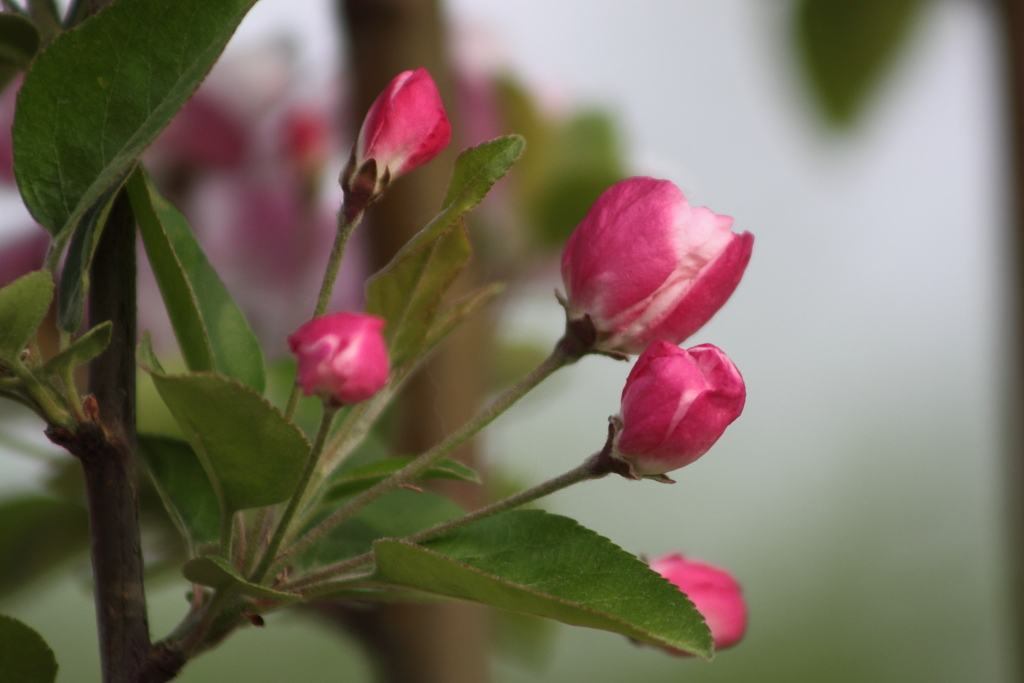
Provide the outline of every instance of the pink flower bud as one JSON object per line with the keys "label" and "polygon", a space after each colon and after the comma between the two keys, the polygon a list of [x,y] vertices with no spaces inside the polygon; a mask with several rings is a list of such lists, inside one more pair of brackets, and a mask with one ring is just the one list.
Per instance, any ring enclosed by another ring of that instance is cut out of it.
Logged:
{"label": "pink flower bud", "polygon": [[627,379],[622,395],[620,416],[622,427],[616,438],[614,456],[629,463],[635,474],[642,476],[661,475],[689,464],[707,452],[742,411],[746,395],[744,382],[737,368],[721,350],[709,343],[684,350],[661,340],[650,345],[638,359]]}
{"label": "pink flower bud", "polygon": [[615,184],[602,193],[570,237],[563,253],[561,269],[569,304],[568,311],[571,322],[588,316],[596,331],[595,349],[638,353],[656,339],[679,344],[703,326],[727,300],[740,281],[751,254],[753,237],[748,231],[738,235],[731,231],[733,220],[702,207],[691,208],[680,190],[672,182],[646,177],[632,177]]}
{"label": "pink flower bud", "polygon": [[744,635],[747,619],[747,612],[740,585],[726,570],[684,558],[681,554],[675,553],[656,559],[650,563],[651,568],[676,586],[687,596],[704,618],[711,632],[716,650],[729,647],[737,643]]}
{"label": "pink flower bud", "polygon": [[367,160],[374,159],[377,167],[378,192],[383,178],[391,180],[428,162],[440,153],[451,140],[451,128],[437,86],[426,70],[422,67],[413,71],[405,71],[396,76],[376,99],[364,119],[355,147],[355,169],[360,169]]}
{"label": "pink flower bud", "polygon": [[288,337],[289,346],[298,359],[297,377],[306,395],[316,394],[343,405],[356,403],[368,399],[379,391],[387,381],[389,369],[387,351],[381,332],[385,321],[379,317],[353,313],[337,313],[312,319]]}

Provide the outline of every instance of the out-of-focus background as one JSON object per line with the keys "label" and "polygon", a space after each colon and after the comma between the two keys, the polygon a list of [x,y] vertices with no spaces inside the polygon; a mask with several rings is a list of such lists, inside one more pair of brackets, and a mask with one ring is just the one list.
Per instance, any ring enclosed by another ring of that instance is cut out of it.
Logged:
{"label": "out-of-focus background", "polygon": [[[995,682],[1011,680],[1011,639],[1001,477],[1000,414],[1006,309],[1009,190],[999,36],[990,4],[949,0],[932,2],[855,126],[837,135],[817,114],[798,66],[788,4],[747,0],[689,1],[671,0],[448,0],[447,11],[468,64],[511,69],[551,108],[595,105],[614,113],[624,136],[629,172],[669,178],[681,186],[691,202],[735,217],[737,229],[756,234],[755,253],[743,282],[728,305],[688,343],[715,342],[744,373],[749,393],[746,411],[708,455],[677,474],[674,487],[605,478],[549,498],[546,508],[575,517],[632,552],[654,556],[675,550],[727,568],[743,582],[752,615],[747,639],[710,662],[674,658],[606,633],[558,626],[545,663],[495,659],[496,681],[664,681]],[[493,466],[530,484],[560,473],[599,447],[629,366],[594,356],[558,374],[485,433],[486,458]],[[181,681],[369,681],[369,666],[353,643],[295,616],[280,615],[261,629],[246,629],[186,667]],[[84,572],[49,579],[0,606],[40,631],[56,652],[62,682],[98,679],[91,599]],[[297,35],[302,70],[334,69],[339,57],[332,4],[324,0],[260,0],[229,46],[228,57],[278,36]],[[553,267],[514,290],[499,325],[503,338],[549,346],[561,332],[562,316],[551,292],[559,284]],[[181,584],[170,580],[150,587],[154,636],[165,634],[185,610]],[[20,456],[0,452],[0,493],[35,477],[34,465]]]}

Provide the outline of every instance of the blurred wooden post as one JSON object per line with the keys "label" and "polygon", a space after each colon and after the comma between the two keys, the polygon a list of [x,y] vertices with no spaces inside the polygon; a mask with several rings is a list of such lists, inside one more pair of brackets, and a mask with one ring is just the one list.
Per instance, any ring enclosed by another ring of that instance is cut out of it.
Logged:
{"label": "blurred wooden post", "polygon": [[[367,225],[374,269],[384,266],[401,246],[438,212],[459,147],[459,128],[453,84],[448,63],[445,29],[439,0],[340,0],[339,13],[348,37],[351,92],[346,102],[352,117],[353,137],[365,112],[385,86],[398,72],[424,66],[436,80],[453,126],[453,140],[447,151],[424,167],[394,182],[383,201],[368,212]],[[375,653],[381,679],[396,683],[482,683],[489,680],[490,629],[487,610],[467,604],[394,605],[348,616],[345,621],[357,631]],[[415,454],[426,450],[475,414],[481,399],[486,355],[486,323],[472,323],[451,337],[425,370],[410,382],[399,403],[394,444],[397,453]],[[480,488],[463,486],[446,490],[466,508],[478,507],[483,501]],[[472,465],[474,456],[472,442],[454,455]],[[465,292],[472,284],[467,275],[454,288]]]}
{"label": "blurred wooden post", "polygon": [[1010,279],[1012,315],[1008,345],[1012,357],[1011,366],[1005,375],[1003,391],[1006,407],[1005,488],[1008,539],[1009,579],[1012,583],[1012,615],[1014,619],[1015,679],[1024,681],[1024,0],[999,0],[998,9],[1004,32],[1006,103],[1006,129],[1009,140],[1011,219]]}

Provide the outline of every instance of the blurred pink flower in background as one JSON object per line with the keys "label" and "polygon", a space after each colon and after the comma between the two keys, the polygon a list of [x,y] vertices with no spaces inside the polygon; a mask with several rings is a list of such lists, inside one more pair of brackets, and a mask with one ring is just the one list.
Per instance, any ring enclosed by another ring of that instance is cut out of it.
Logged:
{"label": "blurred pink flower in background", "polygon": [[[287,46],[275,45],[244,55],[237,55],[222,62],[148,151],[145,159],[158,185],[187,216],[208,257],[249,320],[271,358],[286,352],[285,336],[307,318],[313,307],[334,235],[340,192],[326,167],[342,165],[335,134],[338,127],[336,87],[329,83],[308,89],[316,94],[303,97],[294,59]],[[357,234],[350,243],[329,309],[362,308],[362,283],[368,273],[362,262],[362,238]],[[140,310],[147,324],[165,326]],[[139,289],[156,291],[143,281]]]}

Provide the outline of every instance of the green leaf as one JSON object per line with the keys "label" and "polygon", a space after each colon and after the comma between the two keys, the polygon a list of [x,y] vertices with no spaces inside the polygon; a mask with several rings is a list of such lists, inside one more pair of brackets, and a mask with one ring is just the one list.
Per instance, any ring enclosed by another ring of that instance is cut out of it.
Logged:
{"label": "green leaf", "polygon": [[225,513],[279,503],[289,498],[294,491],[311,448],[310,443],[298,428],[285,419],[282,413],[251,389],[228,378],[213,374],[197,373],[168,376],[150,372],[155,386],[204,467]]}
{"label": "green leaf", "polygon": [[103,352],[109,343],[112,333],[112,324],[109,320],[94,327],[78,338],[69,346],[46,362],[35,374],[42,379],[55,376],[61,376],[70,369],[88,362]]}
{"label": "green leaf", "polygon": [[76,332],[81,323],[84,309],[85,296],[89,285],[89,268],[117,193],[124,180],[123,174],[88,207],[75,226],[72,235],[60,281],[58,297],[58,324],[65,332]]}
{"label": "green leaf", "polygon": [[88,517],[85,508],[68,502],[41,496],[26,496],[0,502],[0,598],[11,594],[88,547]]}
{"label": "green leaf", "polygon": [[300,600],[301,596],[276,590],[248,582],[231,563],[221,557],[207,556],[190,560],[182,568],[182,573],[188,580],[198,584],[236,593],[257,599],[284,602],[294,602]]}
{"label": "green leaf", "polygon": [[[414,457],[395,457],[346,470],[331,485],[325,495],[325,501],[330,501],[354,495],[372,487],[413,461]],[[477,484],[481,483],[477,473],[462,463],[449,459],[443,459],[422,475],[420,479],[449,479]]]}
{"label": "green leaf", "polygon": [[805,72],[821,110],[830,123],[837,126],[849,126],[854,122],[884,74],[907,41],[924,5],[920,0],[800,0],[794,15],[796,40]]}
{"label": "green leaf", "polygon": [[16,360],[30,340],[45,317],[53,297],[54,284],[52,278],[48,272],[41,270],[32,272],[21,277],[0,290],[0,360]]}
{"label": "green leaf", "polygon": [[465,151],[458,157],[441,212],[403,247],[388,264],[367,283],[367,311],[385,318],[388,322],[385,333],[392,363],[397,366],[417,355],[421,349],[444,294],[469,259],[471,249],[465,227],[460,218],[480,202],[496,181],[502,177],[522,153],[525,143],[522,137],[514,135],[496,139]]}
{"label": "green leaf", "polygon": [[137,349],[136,354],[137,362],[150,373],[163,375],[167,374],[163,368],[152,347],[151,335],[148,330],[142,333]]}
{"label": "green leaf", "polygon": [[708,658],[712,656],[712,639],[703,619],[684,594],[641,561],[572,519],[535,510],[519,510],[494,516],[419,545],[392,539],[378,540],[374,545],[378,565],[372,580],[387,584],[481,603],[513,611],[555,619],[565,623],[612,631],[656,646],[677,649]]}
{"label": "green leaf", "polygon": [[52,683],[56,678],[58,666],[51,648],[36,631],[20,621],[11,617],[0,615],[0,680],[21,683]]}
{"label": "green leaf", "polygon": [[525,147],[525,139],[518,135],[507,135],[466,150],[460,154],[456,161],[452,177],[443,203],[444,211],[453,211],[463,215],[479,203],[497,180],[503,176],[521,155]]}
{"label": "green leaf", "polygon": [[199,546],[205,543],[212,543],[218,541],[220,512],[216,493],[201,463],[192,448],[184,441],[158,436],[138,435],[139,452],[147,467],[155,488],[171,519],[182,535],[189,557],[195,557]]}
{"label": "green leaf", "polygon": [[105,190],[114,184],[170,120],[201,83],[254,0],[180,0],[156,3],[149,0],[118,0],[75,29],[59,34],[47,48],[38,54],[21,87],[13,130],[14,157],[18,185],[31,214],[54,236],[70,229]]}
{"label": "green leaf", "polygon": [[[330,532],[319,544],[303,555],[299,562],[303,568],[310,569],[346,559],[369,551],[377,539],[388,537],[404,537],[462,515],[462,509],[450,499],[436,493],[405,490],[396,490],[367,505],[351,518]],[[332,511],[326,508],[321,515],[321,519]]]}
{"label": "green leaf", "polygon": [[217,370],[222,374],[232,377],[262,393],[265,387],[265,367],[261,348],[247,321],[201,249],[185,219],[172,205],[160,196],[141,169],[137,169],[128,180],[127,190],[137,217],[143,241],[181,350],[189,369],[196,371]]}
{"label": "green leaf", "polygon": [[14,13],[1,13],[0,18],[0,65],[23,71],[27,69],[40,46],[40,35],[34,23],[25,17]]}
{"label": "green leaf", "polygon": [[370,281],[367,286],[367,312],[385,317],[387,323],[384,332],[392,365],[397,366],[417,355],[424,345],[428,330],[440,306],[442,297],[456,276],[470,259],[471,249],[465,226],[460,222],[458,226],[444,233],[418,250],[407,254],[400,262],[392,261],[386,272]]}

